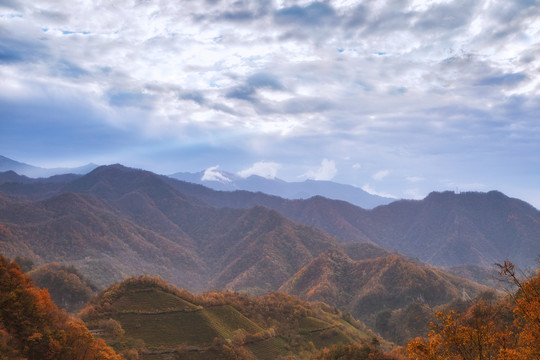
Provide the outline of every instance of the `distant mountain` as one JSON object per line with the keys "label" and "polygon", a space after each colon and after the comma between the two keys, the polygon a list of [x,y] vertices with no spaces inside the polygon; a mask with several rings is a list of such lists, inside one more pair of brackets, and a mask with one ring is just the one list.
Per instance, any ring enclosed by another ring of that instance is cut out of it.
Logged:
{"label": "distant mountain", "polygon": [[266,194],[273,195],[288,199],[306,199],[315,196],[322,196],[327,198],[346,201],[363,208],[370,209],[380,205],[385,205],[397,199],[387,198],[371,194],[355,186],[341,184],[329,181],[306,180],[302,182],[289,182],[276,178],[265,178],[260,176],[254,175],[247,177],[242,177],[232,173],[215,169],[209,169],[205,171],[197,173],[189,173],[181,172],[170,175],[173,178],[184,181],[202,185],[220,191],[230,191],[243,190],[253,192],[261,192]]}
{"label": "distant mountain", "polygon": [[501,284],[501,277],[498,273],[499,269],[495,265],[489,266],[484,266],[469,264],[466,264],[449,267],[443,267],[442,270],[455,276],[463,278],[469,279],[478,283],[484,285],[494,288],[499,288]]}
{"label": "distant mountain", "polygon": [[18,174],[33,178],[47,178],[55,175],[68,174],[85,174],[95,169],[98,165],[91,163],[83,166],[72,168],[42,168],[16,161],[0,155],[0,172],[13,171]]}
{"label": "distant mountain", "polygon": [[17,174],[15,171],[11,170],[3,172],[0,172],[0,184],[9,183],[20,183],[22,184],[32,182],[33,179],[26,177],[27,176]]}
{"label": "distant mountain", "polygon": [[447,303],[457,298],[476,296],[480,291],[488,289],[475,283],[448,274],[431,266],[414,262],[398,254],[393,254],[358,260],[353,260],[341,249],[330,249],[321,254],[281,286],[280,290],[288,293],[297,295],[304,300],[313,301],[322,301],[330,305],[345,309],[358,318],[364,318],[385,309],[393,310],[407,306],[411,302],[420,301],[432,307]]}
{"label": "distant mountain", "polygon": [[[362,256],[359,260],[351,258],[344,250],[332,249],[324,252],[287,281],[279,290],[290,294],[294,294],[307,301],[320,301],[348,312],[379,332],[388,339],[402,345],[414,337],[425,335],[432,318],[434,308],[456,302],[468,301],[490,289],[467,280],[451,275],[433,267],[410,260],[399,254],[389,254],[370,258]],[[363,245],[361,254],[365,253],[367,247]]]}
{"label": "distant mountain", "polygon": [[384,248],[398,251],[406,255],[437,266],[449,266],[472,264],[490,267],[495,263],[508,259],[521,267],[535,265],[540,254],[540,211],[524,201],[509,197],[497,191],[456,193],[452,192],[433,192],[422,200],[401,200],[369,210],[364,209],[343,201],[333,200],[318,196],[303,200],[289,200],[264,194],[244,191],[227,192],[213,191],[203,187],[175,181],[171,179],[169,183],[184,193],[194,196],[214,206],[244,208],[260,205],[273,209],[294,221],[319,228],[329,234],[350,242],[372,242]]}
{"label": "distant mountain", "polygon": [[[244,191],[216,191],[203,186],[117,165],[99,168],[88,175],[74,179],[55,177],[59,182],[47,180],[28,183],[0,183],[0,192],[5,200],[39,200],[67,191],[85,193],[103,198],[123,212],[131,213],[131,221],[147,226],[165,236],[181,233],[198,226],[192,238],[198,238],[201,229],[200,220],[209,217],[198,213],[201,207],[206,212],[237,214],[232,208],[243,210],[258,206],[263,206],[276,211],[293,221],[318,228],[347,242],[373,242],[387,249],[396,250],[404,254],[438,266],[451,266],[472,264],[491,267],[494,263],[508,259],[521,267],[533,265],[540,251],[540,211],[520,200],[510,198],[499,192],[456,194],[452,192],[432,193],[423,200],[402,200],[370,210],[359,208],[347,202],[327,199],[319,196],[304,200],[289,200],[267,194]],[[157,202],[152,199],[159,191],[163,192]],[[181,203],[187,205],[185,209],[172,209]],[[173,220],[167,213],[171,211],[178,214]],[[219,210],[208,210],[209,207],[230,208]],[[155,193],[143,195],[140,190]],[[135,187],[138,180],[140,189]]]}
{"label": "distant mountain", "polygon": [[[89,279],[100,278],[99,285],[109,284],[128,275],[159,274],[178,285],[197,291],[215,288],[222,289],[248,290],[252,293],[262,293],[275,290],[286,280],[324,250],[336,246],[337,240],[317,229],[293,222],[274,211],[261,207],[246,209],[215,208],[194,197],[182,194],[163,181],[161,177],[149,172],[113,165],[98,168],[86,175],[64,184],[54,184],[59,194],[44,200],[17,202],[12,192],[5,204],[0,203],[0,221],[4,233],[0,235],[0,251],[9,256],[25,255],[37,262],[60,261],[76,265]],[[26,190],[34,198],[44,183],[31,183],[15,188],[20,198]],[[0,185],[0,190],[13,190],[13,184]]]}
{"label": "distant mountain", "polygon": [[497,191],[485,193],[475,192],[458,193],[448,192],[433,192],[421,201],[402,200],[374,210],[369,213],[369,227],[364,229],[367,236],[374,242],[387,249],[395,249],[405,254],[435,265],[450,266],[465,264],[474,264],[491,267],[494,263],[509,259],[521,268],[535,264],[540,253],[540,211],[523,201],[509,197]]}

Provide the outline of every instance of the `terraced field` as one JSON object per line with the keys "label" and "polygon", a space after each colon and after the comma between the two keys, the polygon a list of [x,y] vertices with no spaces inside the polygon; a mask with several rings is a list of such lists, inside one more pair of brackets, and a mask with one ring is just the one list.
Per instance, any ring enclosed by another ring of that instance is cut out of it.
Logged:
{"label": "terraced field", "polygon": [[[146,277],[139,279],[129,279],[108,289],[81,313],[84,321],[120,353],[137,347],[141,359],[148,360],[191,359],[200,360],[234,356],[242,358],[246,355],[265,360],[301,353],[307,356],[318,349],[337,344],[350,344],[360,341],[368,341],[370,335],[357,329],[337,313],[331,312],[322,307],[315,309],[309,304],[284,294],[260,298],[230,293],[216,293],[214,301],[211,295],[197,296],[172,287],[159,279]],[[111,335],[104,324],[111,323],[111,319],[115,320],[125,332],[121,337]]]}

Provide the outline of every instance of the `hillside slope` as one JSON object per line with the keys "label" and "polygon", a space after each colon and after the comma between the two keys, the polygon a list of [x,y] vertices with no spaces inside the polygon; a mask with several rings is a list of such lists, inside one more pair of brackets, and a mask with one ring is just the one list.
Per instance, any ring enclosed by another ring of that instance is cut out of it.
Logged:
{"label": "hillside slope", "polygon": [[167,184],[158,176],[149,172],[114,165],[98,168],[89,174],[63,185],[60,194],[44,200],[17,202],[7,200],[0,208],[0,251],[10,256],[25,255],[37,263],[63,261],[75,265],[89,278],[101,278],[96,283],[102,286],[132,275],[143,274],[159,274],[178,285],[197,291],[208,289],[247,289],[254,293],[262,293],[275,290],[292,275],[323,251],[338,244],[336,239],[316,229],[292,222],[274,211],[260,207],[246,209],[214,208],[191,196],[184,195]]}
{"label": "hillside slope", "polygon": [[[304,357],[320,348],[337,344],[368,343],[374,336],[360,324],[348,318],[343,314],[320,304],[309,304],[289,295],[277,293],[259,297],[246,296],[230,292],[214,292],[197,295],[173,287],[158,278],[140,277],[128,279],[105,290],[81,312],[82,318],[93,331],[102,335],[113,347],[125,349],[140,340],[144,340],[144,348],[138,350],[145,355],[153,355],[160,359],[174,354],[196,359],[208,359],[234,355],[240,358],[273,359],[282,356],[303,354]],[[119,323],[125,335],[121,338],[113,336],[106,331],[110,318]]]}
{"label": "hillside slope", "polygon": [[[521,267],[533,265],[540,251],[540,211],[520,200],[510,198],[498,192],[456,194],[452,192],[434,193],[422,200],[402,200],[370,210],[363,209],[346,202],[317,197],[304,200],[289,200],[265,194],[242,191],[229,192],[212,190],[199,185],[180,181],[140,170],[126,168],[120,165],[101,167],[78,179],[58,178],[29,183],[22,177],[19,183],[8,182],[0,185],[0,192],[4,194],[4,198],[16,201],[42,199],[68,191],[90,194],[100,197],[122,212],[128,213],[131,220],[163,235],[169,236],[189,230],[199,231],[206,225],[198,226],[199,218],[239,217],[240,212],[234,213],[233,209],[246,209],[256,206],[263,206],[277,211],[291,220],[318,228],[329,234],[350,242],[360,242],[371,241],[385,248],[394,250],[437,266],[453,266],[467,264],[487,266],[508,259]],[[211,206],[221,208],[215,214],[208,216]],[[13,178],[13,173],[5,176]]]}
{"label": "hillside slope", "polygon": [[296,274],[283,285],[279,290],[292,294],[298,295],[301,299],[309,301],[323,301],[330,305],[345,309],[358,318],[363,318],[385,309],[394,310],[405,306],[412,302],[419,301],[433,307],[447,303],[457,298],[471,298],[487,288],[451,275],[432,267],[415,263],[399,255],[390,255],[360,260],[353,260],[341,250],[333,249],[324,252]]}
{"label": "hillside slope", "polygon": [[0,207],[0,252],[13,257],[20,255],[30,258],[37,264],[59,261],[74,265],[99,286],[104,286],[129,276],[140,274],[159,274],[190,286],[196,286],[206,272],[205,265],[177,241],[172,240],[136,224],[117,214],[106,204],[96,198],[72,193],[65,193],[49,199],[35,202],[14,203],[10,202]]}
{"label": "hillside slope", "polygon": [[57,308],[55,304],[51,302],[48,292],[35,287],[28,278],[22,274],[18,265],[0,255],[0,358],[5,359],[39,359],[46,360],[69,359],[94,360],[122,360],[123,358],[117,354],[101,340],[96,340],[81,321],[72,318]]}
{"label": "hillside slope", "polygon": [[425,264],[414,262],[396,254],[377,254],[372,251],[372,257],[359,257],[353,260],[343,250],[334,249],[324,252],[286,282],[279,290],[297,295],[304,301],[321,301],[350,313],[356,318],[361,320],[387,339],[402,345],[414,337],[425,336],[436,307],[465,303],[476,297],[488,292],[489,288],[449,274]]}
{"label": "hillside slope", "polygon": [[540,252],[540,211],[524,201],[508,197],[497,191],[485,193],[472,192],[456,194],[452,192],[432,193],[422,200],[400,200],[368,211],[346,202],[317,197],[304,200],[288,200],[260,193],[252,193],[244,191],[226,192],[214,191],[194,185],[170,180],[170,184],[186,194],[194,195],[213,206],[243,208],[260,205],[276,210],[293,221],[316,227],[330,234],[349,242],[371,241],[384,248],[394,250],[437,266],[451,266],[467,264],[489,266],[507,259],[522,267],[533,265]]}

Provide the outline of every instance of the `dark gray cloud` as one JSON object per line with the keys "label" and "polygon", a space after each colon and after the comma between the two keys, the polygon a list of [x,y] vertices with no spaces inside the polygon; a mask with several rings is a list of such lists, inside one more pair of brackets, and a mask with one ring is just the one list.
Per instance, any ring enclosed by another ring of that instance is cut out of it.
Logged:
{"label": "dark gray cloud", "polygon": [[40,10],[36,12],[37,16],[47,21],[49,21],[53,23],[59,24],[67,22],[69,18],[65,13],[58,11]]}
{"label": "dark gray cloud", "polygon": [[247,84],[254,88],[268,88],[274,90],[284,90],[284,87],[277,76],[267,73],[257,73],[247,78]]}
{"label": "dark gray cloud", "polygon": [[475,85],[484,86],[496,86],[511,87],[517,85],[525,80],[529,79],[528,75],[520,72],[521,73],[509,73],[500,75],[490,76],[485,77],[479,80]]}
{"label": "dark gray cloud", "polygon": [[333,107],[332,103],[326,99],[322,98],[312,97],[299,97],[294,99],[286,101],[283,107],[284,113],[291,114],[314,113],[321,113],[325,112],[329,110]]}
{"label": "dark gray cloud", "polygon": [[54,76],[72,78],[77,78],[90,75],[88,71],[75,64],[74,64],[67,60],[62,60],[55,64],[51,72]]}
{"label": "dark gray cloud", "polygon": [[[46,55],[47,57],[46,47],[39,43],[16,39],[12,34],[8,34],[8,36],[0,36],[0,63],[8,63],[31,62],[42,60]],[[0,34],[4,33],[0,29]]]}
{"label": "dark gray cloud", "polygon": [[225,97],[230,98],[244,100],[256,103],[259,101],[256,97],[257,88],[258,89],[264,88],[274,90],[283,90],[285,89],[278,77],[269,73],[261,72],[252,75],[247,78],[243,84],[233,87],[227,91]]}
{"label": "dark gray cloud", "polygon": [[256,14],[250,11],[246,10],[241,10],[239,11],[227,11],[221,14],[220,14],[219,18],[223,20],[238,22],[238,21],[242,22],[243,21],[250,21],[256,18]]}
{"label": "dark gray cloud", "polygon": [[369,7],[362,5],[358,5],[351,11],[346,14],[346,18],[343,25],[347,28],[352,28],[354,29],[359,27],[365,25],[368,20],[369,16]]}
{"label": "dark gray cloud", "polygon": [[152,95],[134,91],[118,91],[114,90],[107,93],[106,96],[110,105],[117,107],[130,107],[141,108],[147,110],[152,109],[155,97]]}
{"label": "dark gray cloud", "polygon": [[185,92],[181,94],[180,93],[180,98],[184,100],[190,100],[200,105],[204,105],[206,102],[204,95],[201,91],[194,91],[190,92]]}
{"label": "dark gray cloud", "polygon": [[306,6],[299,6],[295,5],[281,9],[275,12],[274,17],[276,23],[283,25],[294,26],[298,25],[312,27],[319,27],[329,25],[336,22],[336,13],[332,6],[322,2],[313,2]]}
{"label": "dark gray cloud", "polygon": [[[257,2],[249,1],[234,1],[226,6],[222,5],[222,7],[209,12],[200,12],[195,14],[194,17],[197,21],[221,22],[250,23],[254,20],[259,19],[267,15],[272,9],[273,5],[271,0],[262,0]],[[219,0],[217,1],[208,1],[206,2],[213,6],[219,4]]]}
{"label": "dark gray cloud", "polygon": [[256,102],[256,100],[254,96],[255,94],[256,89],[252,86],[246,85],[240,85],[234,87],[227,91],[225,95],[227,98],[244,100],[252,102]]}
{"label": "dark gray cloud", "polygon": [[447,30],[456,31],[460,28],[469,24],[476,14],[476,8],[482,3],[468,0],[456,0],[449,3],[436,4],[431,6],[424,12],[420,14],[417,14],[417,21],[415,22],[414,29],[423,32],[427,32],[437,30]]}
{"label": "dark gray cloud", "polygon": [[22,2],[15,0],[0,0],[0,7],[10,8],[11,9],[18,10],[22,10],[23,6],[22,7]]}

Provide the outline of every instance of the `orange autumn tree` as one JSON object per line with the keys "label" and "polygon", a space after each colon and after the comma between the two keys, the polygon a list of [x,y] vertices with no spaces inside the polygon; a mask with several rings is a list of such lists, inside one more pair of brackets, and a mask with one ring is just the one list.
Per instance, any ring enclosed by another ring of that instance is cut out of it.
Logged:
{"label": "orange autumn tree", "polygon": [[57,360],[119,360],[123,358],[118,355],[101,340],[96,340],[83,323],[70,317],[56,306],[50,299],[48,292],[35,287],[21,271],[18,265],[0,256],[0,359]]}
{"label": "orange autumn tree", "polygon": [[526,281],[521,282],[515,274],[514,267],[509,261],[500,266],[500,273],[518,289],[511,296],[492,304],[484,300],[479,301],[462,314],[449,311],[436,313],[437,321],[431,324],[431,331],[428,338],[417,338],[410,342],[407,348],[410,360],[533,360],[540,360],[540,272]]}
{"label": "orange autumn tree", "polygon": [[513,284],[518,288],[517,292],[511,295],[515,303],[514,313],[515,317],[514,324],[520,331],[518,334],[517,345],[515,349],[507,351],[507,359],[531,360],[533,359],[540,360],[540,270],[536,269],[536,276],[531,277],[528,281],[521,282],[517,276],[513,264],[506,262],[500,266],[500,274],[504,276]]}

